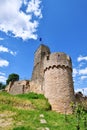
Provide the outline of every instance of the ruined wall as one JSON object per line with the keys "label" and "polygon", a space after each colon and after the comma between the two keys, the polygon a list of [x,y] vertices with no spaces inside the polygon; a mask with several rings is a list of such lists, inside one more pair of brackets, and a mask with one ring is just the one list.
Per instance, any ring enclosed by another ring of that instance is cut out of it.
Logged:
{"label": "ruined wall", "polygon": [[61,113],[65,113],[66,112],[67,114],[72,113],[72,109],[70,105],[71,103],[75,101],[74,90],[73,86],[72,71],[72,65],[71,58],[67,55],[64,53],[54,53],[50,54],[50,50],[47,46],[43,45],[40,45],[38,49],[36,50],[35,54],[34,63],[34,67],[33,69],[31,81],[19,81],[12,83],[9,84],[7,88],[6,88],[9,93],[14,94],[18,94],[30,92],[40,93],[44,94],[46,98],[48,98],[49,101],[52,107],[52,109],[57,111]]}
{"label": "ruined wall", "polygon": [[84,96],[81,92],[77,92],[75,95],[75,99],[76,103],[82,105],[80,106],[84,106],[83,107],[87,112],[87,96]]}
{"label": "ruined wall", "polygon": [[63,53],[55,53],[51,54],[45,57],[44,62],[44,93],[46,97],[47,97],[49,101],[52,106],[52,109],[57,111],[61,113],[65,113],[65,111],[68,113],[72,113],[72,109],[70,105],[70,104],[72,104],[70,103],[75,101],[74,94],[73,82],[72,77],[72,65],[70,57]]}
{"label": "ruined wall", "polygon": [[21,94],[25,93],[30,92],[30,85],[28,80],[22,80],[20,81],[10,82],[8,86],[6,87],[6,91],[10,93],[11,94],[16,95],[17,94]]}
{"label": "ruined wall", "polygon": [[34,92],[38,94],[43,94],[43,86],[41,86],[41,84],[39,82],[35,81],[31,81],[30,84],[30,92]]}

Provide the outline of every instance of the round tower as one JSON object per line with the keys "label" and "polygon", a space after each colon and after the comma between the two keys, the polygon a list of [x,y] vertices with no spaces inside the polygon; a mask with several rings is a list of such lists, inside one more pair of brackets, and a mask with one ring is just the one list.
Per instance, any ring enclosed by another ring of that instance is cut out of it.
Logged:
{"label": "round tower", "polygon": [[45,55],[44,62],[44,93],[45,95],[48,99],[52,107],[52,110],[55,110],[61,113],[65,113],[66,112],[67,114],[72,113],[72,108],[70,104],[72,103],[70,102],[74,102],[74,90],[73,86],[72,71],[72,65],[71,58],[67,55],[64,53],[54,53],[50,54],[46,56]]}

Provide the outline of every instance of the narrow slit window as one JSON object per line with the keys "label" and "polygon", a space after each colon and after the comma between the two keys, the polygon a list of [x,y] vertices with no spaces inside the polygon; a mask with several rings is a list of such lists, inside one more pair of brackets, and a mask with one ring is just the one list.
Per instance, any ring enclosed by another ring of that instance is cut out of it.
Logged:
{"label": "narrow slit window", "polygon": [[47,60],[49,60],[49,56],[47,56]]}
{"label": "narrow slit window", "polygon": [[42,56],[45,56],[45,52],[42,52]]}
{"label": "narrow slit window", "polygon": [[58,53],[58,61],[60,59],[60,55]]}

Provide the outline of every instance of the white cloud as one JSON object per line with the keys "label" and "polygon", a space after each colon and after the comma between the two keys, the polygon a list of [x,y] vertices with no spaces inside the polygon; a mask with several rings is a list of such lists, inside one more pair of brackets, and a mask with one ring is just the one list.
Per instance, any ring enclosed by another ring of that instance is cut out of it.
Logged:
{"label": "white cloud", "polygon": [[27,5],[28,4],[28,0],[24,0],[24,4]]}
{"label": "white cloud", "polygon": [[0,82],[2,83],[6,83],[7,77],[6,79],[5,73],[1,72],[0,73]]}
{"label": "white cloud", "polygon": [[8,48],[4,47],[1,45],[0,46],[0,52],[9,52]]}
{"label": "white cloud", "polygon": [[84,66],[85,64],[85,62],[81,62],[79,65],[80,68]]}
{"label": "white cloud", "polygon": [[9,51],[11,55],[12,54],[14,57],[17,53],[18,52]]}
{"label": "white cloud", "polygon": [[81,76],[81,80],[83,80],[87,79],[87,76]]}
{"label": "white cloud", "polygon": [[78,75],[78,70],[75,68],[73,68],[73,77],[76,77],[77,73]]}
{"label": "white cloud", "polygon": [[5,83],[7,79],[5,76],[0,76],[0,82],[1,82]]}
{"label": "white cloud", "polygon": [[32,0],[28,3],[28,7],[26,11],[27,13],[31,13],[31,12],[37,17],[43,18],[42,17],[42,15],[40,7],[41,0]]}
{"label": "white cloud", "polygon": [[6,76],[5,75],[5,73],[1,72],[0,71],[0,75]]}
{"label": "white cloud", "polygon": [[[39,24],[39,23],[36,19],[40,18],[41,18],[42,15],[40,7],[41,1],[42,0],[30,0],[29,2],[26,0],[0,0],[0,30],[4,32],[9,35],[9,33],[13,35],[14,37],[18,37],[24,39],[22,40],[31,39],[37,39],[37,33],[36,35],[37,28]],[[28,4],[26,8],[26,12],[28,13],[23,12],[23,10],[21,10],[22,4]],[[33,20],[32,15],[33,13],[35,17],[35,18],[37,18]],[[29,9],[30,6],[32,6],[32,10],[31,8]]]}
{"label": "white cloud", "polygon": [[78,63],[79,62],[84,60],[87,61],[87,56],[84,56],[80,55],[77,59]]}
{"label": "white cloud", "polygon": [[5,47],[1,45],[0,46],[0,52],[6,52],[11,54],[15,56],[16,54],[16,52],[14,52]]}
{"label": "white cloud", "polygon": [[7,67],[9,64],[10,63],[6,60],[2,59],[0,59],[0,67],[5,67],[3,66]]}
{"label": "white cloud", "polygon": [[79,70],[79,74],[82,75],[83,75],[87,74],[87,67],[83,69],[81,69]]}
{"label": "white cloud", "polygon": [[[75,83],[74,81],[75,88],[77,88],[75,91],[77,92],[80,91],[83,93],[84,90],[84,95],[87,95],[87,86],[86,88],[87,80],[87,64],[86,66],[87,62],[86,64],[87,60],[87,56],[84,56],[80,55],[77,59],[78,63],[76,67],[75,65],[75,68],[73,70],[74,79]],[[80,88],[77,87],[79,86]],[[83,87],[84,87],[84,88],[83,89]],[[82,88],[82,89],[81,90],[81,88]]]}
{"label": "white cloud", "polygon": [[5,39],[0,37],[0,41],[4,40]]}

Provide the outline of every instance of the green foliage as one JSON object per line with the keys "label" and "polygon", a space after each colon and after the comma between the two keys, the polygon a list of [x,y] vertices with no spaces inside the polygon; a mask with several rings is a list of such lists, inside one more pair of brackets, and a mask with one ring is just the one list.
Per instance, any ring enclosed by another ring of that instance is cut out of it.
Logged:
{"label": "green foliage", "polygon": [[35,109],[42,110],[51,110],[51,106],[48,102],[48,101],[43,94],[39,94],[32,92],[31,92],[27,94],[20,94],[15,96],[18,97],[22,99],[26,99],[31,101],[33,105],[34,104],[35,105]]}
{"label": "green foliage", "polygon": [[8,85],[10,81],[14,81],[12,82],[20,80],[19,79],[19,75],[14,73],[13,73],[9,75],[7,80],[6,81],[7,86]]}
{"label": "green foliage", "polygon": [[28,128],[26,128],[23,126],[24,127],[18,127],[12,129],[14,130],[28,130]]}
{"label": "green foliage", "polygon": [[84,108],[83,105],[78,103],[74,104],[72,102],[72,106],[74,109],[74,114],[76,118],[76,130],[80,130],[81,126],[81,124],[80,126],[81,122],[83,122],[84,128],[84,130],[87,130],[87,124],[86,120],[87,120],[86,114],[87,112]]}
{"label": "green foliage", "polygon": [[3,89],[5,89],[6,85],[4,85],[4,84],[0,82],[0,90]]}
{"label": "green foliage", "polygon": [[31,92],[27,94],[19,94],[15,96],[26,99],[47,99],[43,96],[45,95],[34,93],[35,92]]}
{"label": "green foliage", "polygon": [[[50,110],[50,104],[49,104],[47,99],[42,95],[40,94],[38,95],[39,94],[30,93],[30,97],[29,94],[22,94],[14,96],[15,95],[11,95],[5,92],[1,93],[0,94],[0,103],[2,104],[6,104],[15,108],[21,108],[22,109],[33,110],[31,109],[36,110]],[[35,95],[37,95],[37,98],[36,97]]]}
{"label": "green foliage", "polygon": [[0,89],[2,89],[2,85],[3,85],[0,81]]}
{"label": "green foliage", "polygon": [[[31,95],[33,95],[33,97],[31,96],[29,97],[29,94],[21,94],[23,95],[19,96],[20,95],[14,96],[9,94],[5,92],[1,92],[0,95],[0,120],[2,123],[0,126],[0,129],[3,130],[3,129],[6,130],[40,130],[48,128],[51,130],[77,130],[77,120],[76,113],[80,113],[81,117],[80,115],[80,130],[86,130],[86,121],[84,117],[84,116],[87,117],[87,113],[83,113],[83,112],[82,108],[79,108],[80,106],[77,107],[74,114],[70,115],[67,115],[67,121],[65,120],[65,116],[64,114],[60,114],[56,112],[52,111],[47,111],[47,109],[50,108],[46,105],[49,104],[46,98],[42,95],[38,96],[38,98],[34,97],[37,94],[31,93],[30,94]],[[44,118],[47,122],[46,124],[42,124],[40,123],[40,119],[43,119],[43,117],[40,117],[41,114],[45,115],[44,116]],[[3,121],[5,125],[6,126],[3,126]],[[79,112],[79,110],[82,111],[82,112]],[[10,120],[10,124],[9,122]],[[7,123],[7,127],[6,125]]]}

